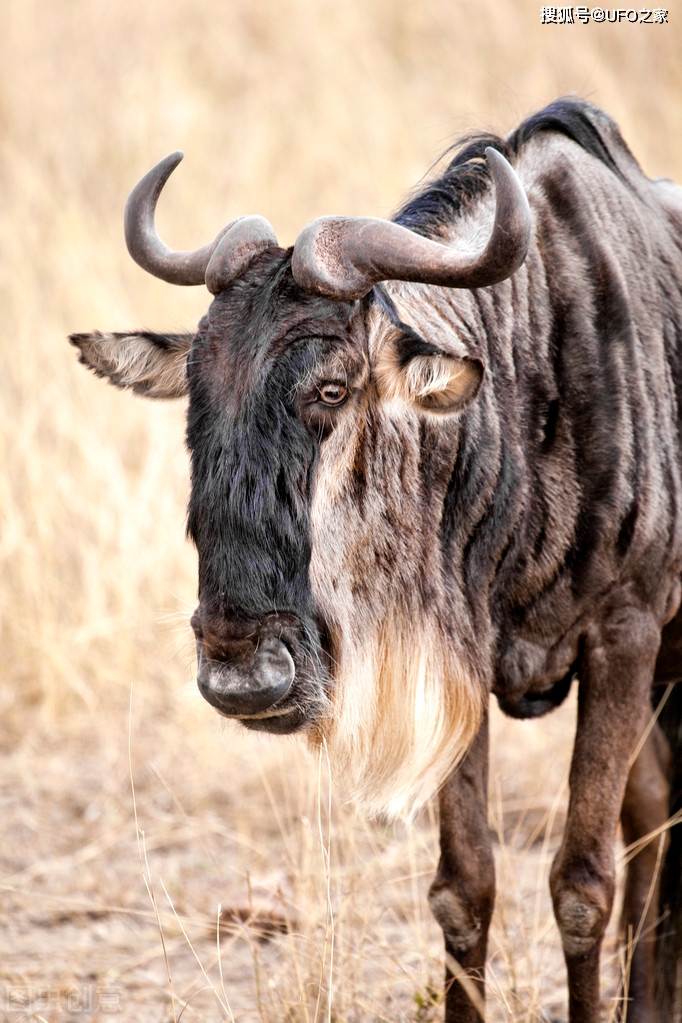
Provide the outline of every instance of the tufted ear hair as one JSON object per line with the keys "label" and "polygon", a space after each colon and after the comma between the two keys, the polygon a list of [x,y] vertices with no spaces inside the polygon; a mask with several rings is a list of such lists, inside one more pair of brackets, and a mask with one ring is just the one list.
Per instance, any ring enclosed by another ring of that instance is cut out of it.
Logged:
{"label": "tufted ear hair", "polygon": [[187,358],[194,338],[194,334],[158,334],[145,332],[129,333],[106,333],[94,332],[90,334],[72,334],[68,340],[78,349],[79,361],[92,370],[98,376],[106,379],[116,386],[150,398],[166,399],[182,397],[187,394]]}
{"label": "tufted ear hair", "polygon": [[413,331],[396,337],[385,344],[375,365],[375,377],[380,396],[386,399],[399,398],[412,403],[426,411],[437,414],[449,414],[461,411],[479,392],[484,373],[483,361],[474,357],[463,357],[452,355],[416,336]]}
{"label": "tufted ear hair", "polygon": [[423,339],[413,327],[403,321],[393,300],[382,284],[373,288],[373,300],[391,322],[393,329],[382,345],[373,371],[380,396],[386,399],[400,398],[416,405],[422,409],[437,414],[459,413],[475,396],[480,388],[484,373],[484,362],[478,358],[451,353]]}

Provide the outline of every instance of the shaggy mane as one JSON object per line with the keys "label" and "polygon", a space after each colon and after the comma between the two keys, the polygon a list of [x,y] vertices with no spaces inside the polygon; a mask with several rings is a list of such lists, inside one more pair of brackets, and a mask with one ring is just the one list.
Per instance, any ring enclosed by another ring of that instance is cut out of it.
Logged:
{"label": "shaggy mane", "polygon": [[623,182],[627,183],[611,152],[614,143],[634,161],[614,122],[586,101],[568,97],[556,101],[528,118],[505,139],[491,133],[476,133],[465,136],[448,149],[444,155],[455,154],[443,173],[410,198],[394,216],[394,221],[409,229],[426,236],[437,234],[453,222],[461,210],[486,191],[490,182],[490,175],[485,157],[485,148],[494,147],[512,163],[523,147],[538,133],[547,131],[559,133],[572,140],[605,165]]}

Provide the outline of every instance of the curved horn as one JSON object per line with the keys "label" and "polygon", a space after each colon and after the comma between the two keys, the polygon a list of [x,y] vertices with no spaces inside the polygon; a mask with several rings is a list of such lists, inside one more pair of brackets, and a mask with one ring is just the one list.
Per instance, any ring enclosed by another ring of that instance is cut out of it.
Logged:
{"label": "curved horn", "polygon": [[183,158],[183,152],[175,152],[156,164],[134,187],[127,201],[124,218],[125,239],[131,256],[141,267],[153,275],[170,283],[182,285],[198,285],[204,283],[205,271],[216,242],[194,251],[173,251],[161,240],[156,231],[154,216],[159,195],[170,175]]}
{"label": "curved horn", "polygon": [[198,285],[206,283],[210,291],[215,294],[241,272],[254,256],[267,247],[278,244],[274,232],[266,220],[260,217],[242,217],[230,222],[211,243],[193,251],[176,251],[169,248],[157,234],[154,221],[156,205],[160,194],[170,175],[184,157],[179,150],[157,163],[134,187],[127,201],[124,218],[125,239],[131,256],[144,270],[169,283],[181,285]]}
{"label": "curved horn", "polygon": [[273,228],[265,218],[252,215],[243,217],[231,223],[228,227],[216,240],[214,251],[209,260],[205,274],[206,285],[211,294],[216,294],[234,280],[261,251],[278,244]]}
{"label": "curved horn", "polygon": [[484,248],[474,253],[428,239],[392,222],[373,218],[324,217],[314,221],[301,232],[294,246],[292,270],[297,283],[304,289],[338,299],[350,300],[362,297],[378,282],[384,280],[404,280],[461,288],[477,288],[500,282],[515,272],[525,260],[530,240],[531,216],[528,201],[520,180],[506,159],[497,151],[489,147],[485,151],[495,186],[495,216],[491,234]]}

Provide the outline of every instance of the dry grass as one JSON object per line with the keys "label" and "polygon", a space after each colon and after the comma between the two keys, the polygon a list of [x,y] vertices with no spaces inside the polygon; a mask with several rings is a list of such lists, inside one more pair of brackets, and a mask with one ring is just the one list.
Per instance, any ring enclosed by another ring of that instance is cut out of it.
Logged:
{"label": "dry grass", "polygon": [[[203,289],[176,290],[143,275],[126,257],[121,233],[122,207],[131,183],[159,157],[180,146],[188,153],[159,211],[161,231],[175,247],[201,245],[231,216],[253,211],[267,216],[287,243],[311,217],[328,212],[388,214],[455,134],[477,126],[506,131],[528,112],[564,92],[576,91],[611,110],[648,172],[682,178],[680,23],[674,10],[665,26],[540,26],[540,4],[431,0],[266,0],[196,4],[191,1],[11,0],[5,12],[0,70],[0,307],[3,347],[0,503],[1,781],[3,836],[1,846],[0,1018],[88,1019],[215,1020],[430,1020],[440,1013],[440,940],[424,894],[437,856],[434,822],[429,815],[410,832],[362,823],[335,798],[330,815],[327,774],[290,742],[266,742],[222,731],[209,709],[190,698],[194,654],[185,621],[195,590],[195,556],[182,540],[188,474],[182,444],[183,408],[144,404],[105,387],[79,369],[64,337],[74,329],[185,328],[199,319],[208,299]],[[571,729],[571,707],[538,727],[498,722],[493,788],[501,889],[492,954],[491,1019],[532,1021],[563,1005],[563,974],[546,895],[546,868],[556,841]],[[130,742],[137,811],[147,859],[139,860],[128,757],[130,684],[135,684]],[[217,904],[240,921],[217,931]],[[158,922],[145,885],[146,874],[158,908]]]}

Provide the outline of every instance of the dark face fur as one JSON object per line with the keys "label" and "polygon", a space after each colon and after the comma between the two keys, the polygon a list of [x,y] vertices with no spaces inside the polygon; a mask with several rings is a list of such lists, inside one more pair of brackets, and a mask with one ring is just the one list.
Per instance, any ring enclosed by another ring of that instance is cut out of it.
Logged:
{"label": "dark face fur", "polygon": [[199,606],[191,621],[197,638],[199,688],[206,699],[221,712],[258,729],[284,733],[300,728],[325,709],[328,683],[321,640],[322,623],[316,620],[309,578],[312,538],[310,510],[319,450],[340,411],[353,404],[367,359],[350,330],[353,305],[309,296],[292,281],[289,257],[279,252],[262,255],[237,282],[215,299],[199,330],[188,361],[189,404],[187,438],[192,464],[192,487],[187,528],[199,555]]}

